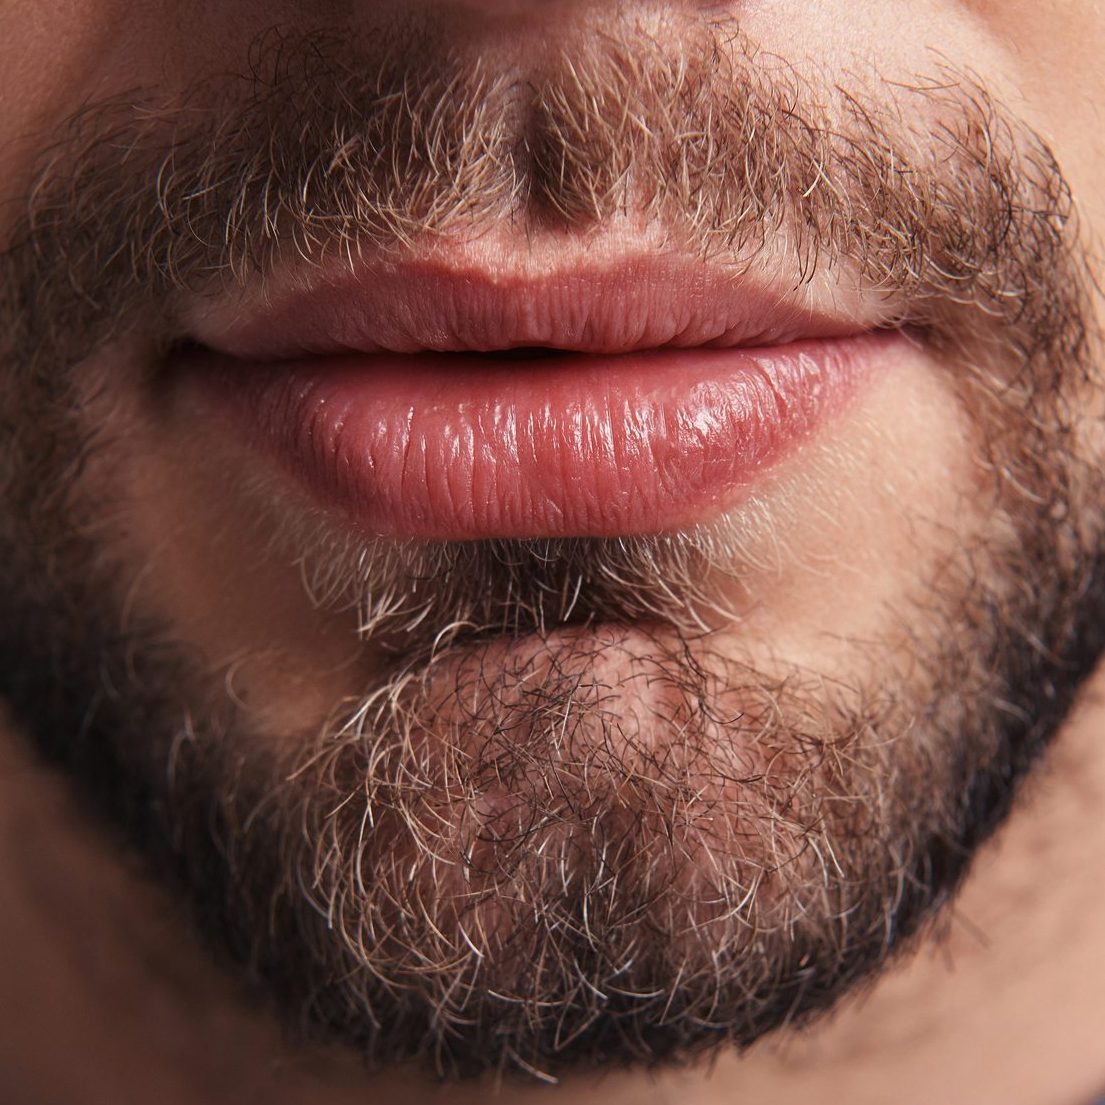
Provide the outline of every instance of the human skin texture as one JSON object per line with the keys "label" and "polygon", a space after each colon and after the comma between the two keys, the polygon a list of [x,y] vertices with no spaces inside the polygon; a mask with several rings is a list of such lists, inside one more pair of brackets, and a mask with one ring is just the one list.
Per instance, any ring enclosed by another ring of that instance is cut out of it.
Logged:
{"label": "human skin texture", "polygon": [[1102,641],[1100,269],[1104,17],[1091,4],[871,3],[696,5],[427,3],[421,4],[9,4],[0,54],[0,265],[4,719],[0,813],[0,962],[6,986],[0,1096],[17,1101],[310,1101],[527,1099],[1085,1102],[1105,1089],[1101,863],[1105,773],[1095,666]]}

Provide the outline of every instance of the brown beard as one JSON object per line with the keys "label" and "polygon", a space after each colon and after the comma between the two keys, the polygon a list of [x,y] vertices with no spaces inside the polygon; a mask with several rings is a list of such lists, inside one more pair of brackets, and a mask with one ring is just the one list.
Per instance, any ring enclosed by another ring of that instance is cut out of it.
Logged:
{"label": "brown beard", "polygon": [[[817,94],[790,69],[760,65],[754,48],[728,27],[688,22],[675,50],[618,21],[569,43],[536,74],[492,76],[471,50],[407,30],[377,54],[316,38],[262,53],[252,78],[196,89],[184,104],[114,103],[80,116],[53,152],[0,272],[7,365],[0,406],[5,452],[1,579],[9,616],[0,643],[3,688],[37,741],[185,892],[214,945],[261,983],[291,1024],[354,1044],[376,1063],[421,1056],[445,1073],[507,1066],[527,1071],[690,1056],[715,1043],[744,1043],[829,1005],[931,918],[1009,802],[1100,651],[1102,545],[1096,486],[1070,415],[1096,378],[1089,286],[1063,179],[1045,147],[965,79]],[[96,532],[111,510],[80,477],[82,460],[111,450],[74,401],[88,354],[156,317],[145,371],[115,386],[153,387],[164,370],[159,351],[179,337],[174,294],[258,280],[293,248],[310,264],[336,251],[396,247],[428,235],[465,235],[504,221],[583,233],[627,212],[663,221],[674,243],[740,267],[765,260],[783,230],[796,282],[844,263],[894,295],[897,317],[942,357],[971,422],[991,501],[978,537],[904,599],[892,637],[856,651],[858,670],[847,684],[779,660],[769,668],[716,642],[711,573],[741,569],[739,532],[723,527],[655,539],[367,546],[294,524],[272,546],[303,560],[319,590],[361,607],[363,635],[392,655],[385,673],[320,732],[260,757],[254,723],[162,624],[119,631],[127,565]]]}

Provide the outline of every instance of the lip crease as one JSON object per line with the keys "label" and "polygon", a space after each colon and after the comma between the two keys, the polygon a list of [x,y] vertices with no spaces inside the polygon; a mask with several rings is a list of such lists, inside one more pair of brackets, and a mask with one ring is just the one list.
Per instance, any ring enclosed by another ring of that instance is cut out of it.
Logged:
{"label": "lip crease", "polygon": [[196,348],[175,356],[176,373],[229,428],[269,457],[317,500],[369,534],[410,539],[627,535],[674,530],[708,520],[748,495],[762,475],[849,403],[861,382],[893,359],[892,347],[908,338],[843,313],[817,309],[798,293],[714,270],[704,263],[642,259],[523,275],[414,262],[363,265],[332,279],[285,288],[250,306],[226,304],[196,312],[188,327]]}

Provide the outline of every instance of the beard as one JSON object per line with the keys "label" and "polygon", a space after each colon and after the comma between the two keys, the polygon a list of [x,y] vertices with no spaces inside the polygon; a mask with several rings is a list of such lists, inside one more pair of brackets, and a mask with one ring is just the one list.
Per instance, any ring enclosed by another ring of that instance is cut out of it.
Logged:
{"label": "beard", "polygon": [[[543,1076],[572,1067],[685,1058],[808,1019],[872,973],[937,915],[1051,736],[1100,651],[1102,535],[1091,441],[1079,416],[1096,402],[1091,286],[1064,182],[1047,148],[968,79],[945,71],[916,85],[824,90],[762,60],[731,26],[687,22],[673,48],[621,20],[581,34],[531,80],[493,76],[468,50],[408,26],[385,49],[316,38],[259,51],[252,77],[203,85],[182,102],[111,102],[74,120],[51,154],[0,270],[6,348],[0,419],[4,437],[2,690],[36,743],[180,892],[215,952],[248,976],[294,1029],[357,1046],[374,1065],[419,1057],[445,1075],[499,1068]],[[832,665],[812,666],[749,626],[748,604],[761,601],[764,538],[787,530],[785,497],[751,499],[716,522],[677,533],[619,538],[410,542],[363,538],[257,484],[243,490],[243,527],[266,535],[261,559],[298,563],[319,607],[356,612],[355,634],[376,659],[363,687],[334,701],[321,726],[274,725],[226,691],[226,666],[190,647],[172,623],[130,601],[139,556],[110,476],[129,455],[100,412],[121,394],[163,387],[168,349],[182,337],[176,298],[252,285],[295,251],[305,264],[513,223],[584,235],[629,214],[664,225],[671,245],[741,268],[784,263],[799,282],[844,266],[892,299],[892,319],[936,357],[965,415],[974,476],[961,518],[925,520],[946,539],[918,551],[918,574],[871,638],[838,641]],[[89,361],[139,333],[144,352],[96,376]]]}

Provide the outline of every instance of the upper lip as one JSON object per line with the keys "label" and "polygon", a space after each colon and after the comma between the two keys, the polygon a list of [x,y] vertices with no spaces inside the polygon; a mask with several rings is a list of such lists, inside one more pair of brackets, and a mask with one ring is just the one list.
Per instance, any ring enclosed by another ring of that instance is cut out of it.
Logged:
{"label": "upper lip", "polygon": [[553,260],[541,267],[492,265],[470,257],[356,258],[340,266],[291,270],[269,282],[261,293],[196,303],[185,313],[188,338],[214,351],[245,360],[276,361],[352,353],[487,352],[529,347],[607,354],[668,347],[777,345],[801,339],[847,337],[883,326],[892,313],[885,297],[842,291],[840,286],[774,279],[766,266],[739,271],[694,258],[642,250],[600,260]]}

